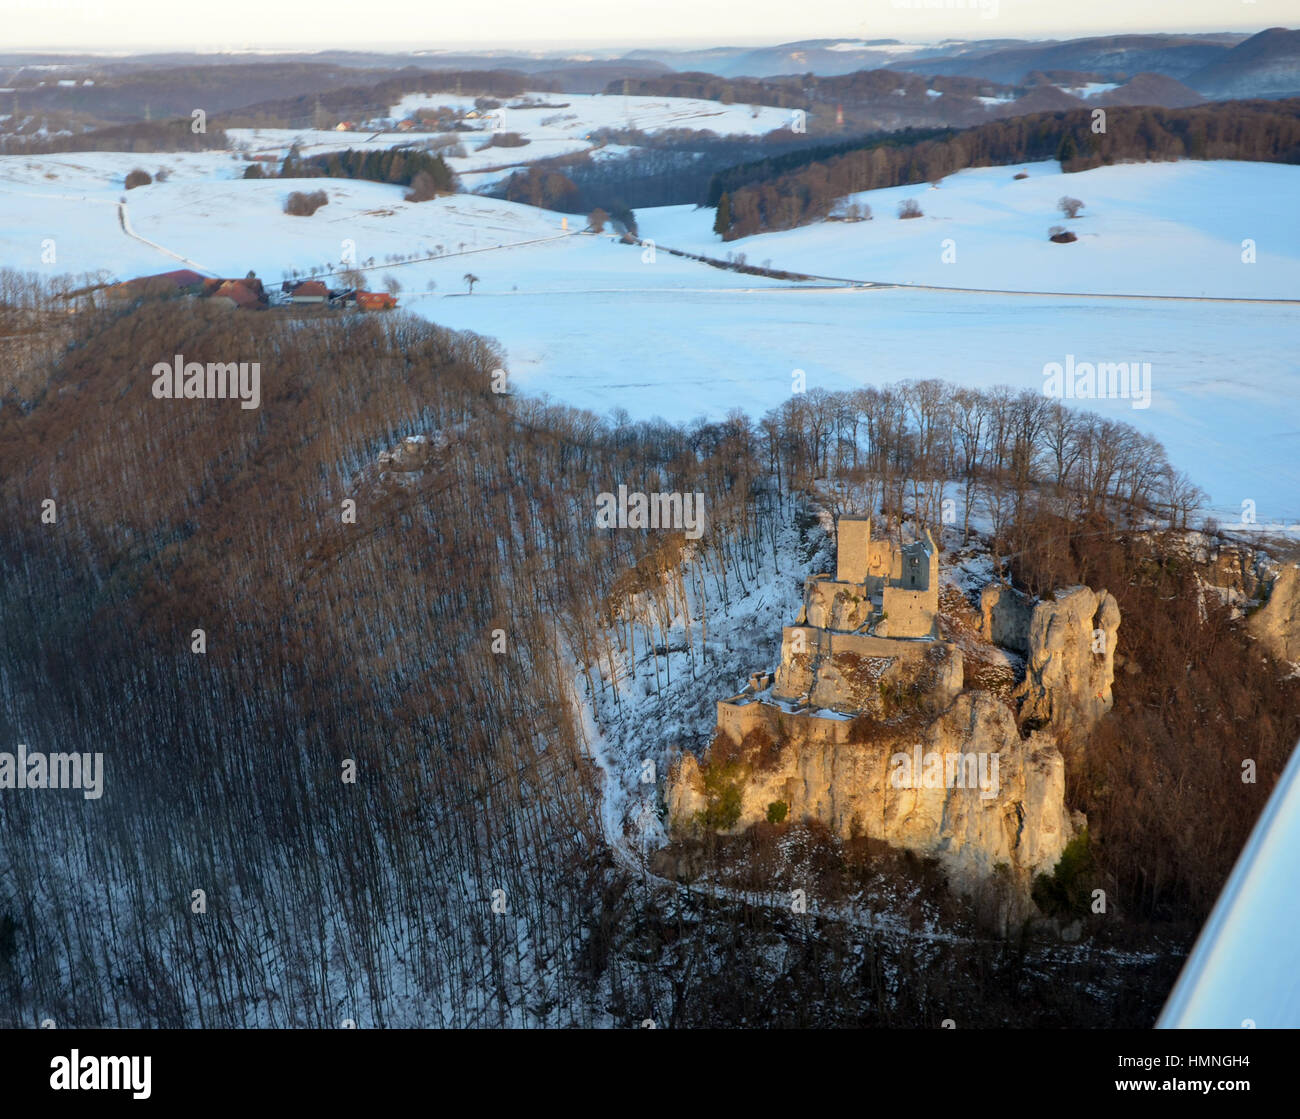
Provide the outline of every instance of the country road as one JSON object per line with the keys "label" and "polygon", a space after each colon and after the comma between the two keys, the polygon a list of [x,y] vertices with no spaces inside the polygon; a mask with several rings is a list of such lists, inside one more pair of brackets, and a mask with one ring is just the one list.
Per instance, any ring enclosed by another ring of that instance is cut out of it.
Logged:
{"label": "country road", "polygon": [[125,202],[119,200],[116,204],[121,229],[126,235],[170,257],[187,265],[195,270],[213,276],[217,275],[213,270],[190,259],[136,233],[131,225]]}

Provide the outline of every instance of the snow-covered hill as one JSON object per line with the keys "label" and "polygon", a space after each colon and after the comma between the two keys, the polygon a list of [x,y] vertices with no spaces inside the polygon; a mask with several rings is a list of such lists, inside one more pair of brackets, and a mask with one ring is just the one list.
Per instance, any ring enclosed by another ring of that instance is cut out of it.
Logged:
{"label": "snow-covered hill", "polygon": [[[926,184],[863,192],[844,200],[870,206],[872,221],[830,222],[723,242],[712,230],[714,211],[679,206],[640,213],[642,234],[666,244],[708,254],[745,253],[751,264],[770,259],[775,267],[854,279],[996,290],[1300,299],[1300,167],[1267,163],[1182,161],[1171,163],[1123,164],[1063,176],[1056,162],[966,170],[948,178],[936,189]],[[1085,202],[1080,217],[1068,221],[1056,207],[1065,194]],[[1080,240],[1066,245],[1050,243],[1047,231],[1057,224],[1074,231]],[[897,207],[906,199],[916,199],[924,217],[900,221]],[[1243,262],[1246,241],[1254,242],[1254,263]]]}

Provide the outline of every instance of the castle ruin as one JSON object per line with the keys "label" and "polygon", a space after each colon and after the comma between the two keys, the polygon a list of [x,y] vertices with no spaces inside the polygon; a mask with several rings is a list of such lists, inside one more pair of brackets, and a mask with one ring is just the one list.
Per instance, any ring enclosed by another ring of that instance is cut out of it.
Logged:
{"label": "castle ruin", "polygon": [[718,727],[738,741],[755,728],[817,720],[816,732],[833,739],[847,732],[846,717],[863,713],[887,715],[901,706],[914,705],[936,712],[945,708],[960,688],[963,674],[961,651],[938,637],[939,552],[928,529],[919,540],[898,546],[890,538],[873,540],[870,516],[839,517],[836,574],[820,573],[806,579],[803,604],[795,624],[784,628],[780,663],[775,675],[756,673],[742,692],[718,703]]}
{"label": "castle ruin", "polygon": [[[871,517],[844,515],[838,519],[836,570],[807,577],[796,624],[784,627],[776,672],[755,672],[742,691],[717,703],[715,748],[702,759],[684,753],[671,773],[665,795],[671,833],[682,840],[709,831],[733,835],[765,820],[819,820],[839,837],[867,836],[938,858],[964,892],[1008,869],[1018,898],[1013,911],[1025,913],[1032,876],[1050,870],[1084,820],[1065,805],[1065,768],[1060,736],[1081,735],[1109,708],[1118,610],[1107,592],[1073,587],[1039,600],[988,587],[974,622],[940,617],[939,549],[926,529],[909,542],[873,538]],[[1023,662],[1024,680],[1014,696],[966,686],[963,644],[975,658],[1011,655]],[[979,763],[992,778],[977,787],[959,777]],[[1016,697],[1028,712],[1023,728],[1016,715]]]}

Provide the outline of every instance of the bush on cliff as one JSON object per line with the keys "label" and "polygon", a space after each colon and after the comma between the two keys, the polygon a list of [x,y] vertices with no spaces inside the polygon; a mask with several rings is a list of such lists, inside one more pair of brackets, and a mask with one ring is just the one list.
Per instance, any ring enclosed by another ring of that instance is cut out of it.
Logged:
{"label": "bush on cliff", "polygon": [[1086,829],[1068,843],[1051,875],[1038,875],[1032,887],[1032,896],[1036,905],[1048,916],[1079,916],[1088,914],[1092,885],[1093,858],[1089,847],[1088,834]]}

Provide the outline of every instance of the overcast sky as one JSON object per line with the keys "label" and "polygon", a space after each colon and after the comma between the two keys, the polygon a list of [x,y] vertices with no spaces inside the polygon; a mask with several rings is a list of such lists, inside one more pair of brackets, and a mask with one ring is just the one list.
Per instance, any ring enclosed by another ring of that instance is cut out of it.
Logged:
{"label": "overcast sky", "polygon": [[1069,37],[1131,31],[1251,31],[1300,23],[1297,0],[978,0],[712,0],[388,0],[370,5],[353,0],[214,0],[210,3],[187,3],[182,0],[0,0],[0,49],[88,49],[177,48],[198,50],[343,47],[402,49],[505,46],[537,48],[666,45],[743,45],[831,37],[895,38],[915,42],[948,38]]}

